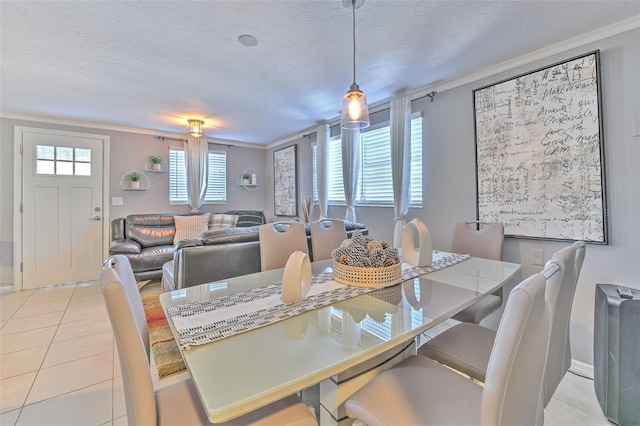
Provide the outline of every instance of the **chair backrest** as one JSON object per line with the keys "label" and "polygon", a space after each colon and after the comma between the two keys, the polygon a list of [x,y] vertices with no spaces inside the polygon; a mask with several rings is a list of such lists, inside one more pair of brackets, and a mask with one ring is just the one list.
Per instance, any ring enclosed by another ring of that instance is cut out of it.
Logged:
{"label": "chair backrest", "polygon": [[269,223],[259,227],[261,270],[263,271],[280,268],[284,267],[290,255],[297,250],[301,250],[308,255],[308,247],[305,228],[303,224],[298,222],[289,222],[287,231],[281,232],[274,228],[275,223]]}
{"label": "chair backrest", "polygon": [[[119,255],[110,258],[106,261],[101,274],[101,285],[107,310],[114,333],[118,349],[124,390],[127,416],[129,424],[152,425],[157,424],[155,392],[150,372],[149,357],[148,332],[142,303],[135,279],[131,281],[129,274],[133,276],[128,260],[125,256]],[[117,270],[121,272],[123,276],[118,275]]]}
{"label": "chair backrest", "polygon": [[[331,252],[341,244],[347,238],[347,234],[345,224],[343,220],[329,219],[330,220],[316,221],[311,222],[310,226],[313,261],[327,259],[331,259]],[[322,225],[326,223],[330,222],[329,228]]]}
{"label": "chair backrest", "polygon": [[473,256],[478,257],[495,260],[502,260],[502,255],[504,240],[504,226],[500,223],[480,223],[480,229],[474,229],[479,222],[459,222],[455,224],[453,234],[451,251],[455,253],[469,254]]}
{"label": "chair backrest", "polygon": [[583,241],[582,244],[576,244],[566,247],[554,254],[549,263],[555,263],[559,265],[564,265],[565,271],[563,279],[559,286],[548,286],[547,291],[547,300],[550,304],[551,318],[550,344],[548,353],[546,370],[545,374],[544,401],[545,407],[549,402],[554,392],[571,365],[570,337],[569,328],[572,305],[578,277],[584,256],[585,245]]}
{"label": "chair backrest", "polygon": [[481,424],[504,425],[520,424],[541,425],[543,420],[542,388],[547,349],[549,342],[549,308],[544,296],[547,280],[543,274],[534,274],[515,287],[508,298],[503,316],[501,320],[488,364],[481,405]]}
{"label": "chair backrest", "polygon": [[575,270],[575,274],[576,284],[578,279],[583,265],[586,252],[586,245],[584,241],[578,241],[573,244],[573,246],[576,250],[575,265],[574,264]]}

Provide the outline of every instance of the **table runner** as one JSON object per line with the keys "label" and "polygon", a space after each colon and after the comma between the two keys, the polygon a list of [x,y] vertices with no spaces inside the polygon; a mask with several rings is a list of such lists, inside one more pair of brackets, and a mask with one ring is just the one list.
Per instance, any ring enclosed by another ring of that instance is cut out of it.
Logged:
{"label": "table runner", "polygon": [[[388,287],[399,284],[399,282],[379,287],[360,287],[341,284],[333,280],[331,271],[312,276],[311,290],[301,303],[287,304],[281,301],[281,281],[272,285],[200,302],[195,302],[171,306],[167,311],[179,335],[179,345],[184,349],[188,349],[192,346],[204,344],[283,320],[307,311],[324,307],[340,301]],[[400,282],[451,266],[468,259],[470,255],[434,251],[432,265],[428,267],[415,267],[402,263],[402,278]]]}

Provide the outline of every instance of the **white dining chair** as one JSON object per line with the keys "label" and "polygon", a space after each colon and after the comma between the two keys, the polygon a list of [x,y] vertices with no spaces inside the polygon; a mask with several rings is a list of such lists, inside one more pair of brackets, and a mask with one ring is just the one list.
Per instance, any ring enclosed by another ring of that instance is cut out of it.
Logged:
{"label": "white dining chair", "polygon": [[509,297],[491,354],[484,387],[473,381],[430,359],[416,355],[409,357],[382,373],[358,391],[345,402],[346,412],[349,417],[360,419],[370,426],[387,425],[543,425],[542,384],[549,335],[549,309],[545,297],[546,277],[542,274],[535,274],[525,280],[514,289]]}
{"label": "white dining chair", "polygon": [[556,297],[556,306],[552,310],[552,328],[550,336],[550,343],[545,380],[545,397],[544,402],[545,406],[549,403],[556,389],[571,365],[570,330],[570,320],[573,301],[586,250],[586,245],[584,241],[579,241],[561,250],[553,256],[550,262],[561,260],[567,262],[567,268],[564,279]]}
{"label": "white dining chair", "polygon": [[[502,256],[504,240],[504,228],[502,224],[494,222],[492,223],[473,221],[455,223],[452,239],[451,251],[455,253],[469,254],[475,257],[478,257],[495,260],[502,260]],[[455,315],[453,318],[458,321],[479,324],[482,320],[495,311],[501,306],[503,298],[503,291],[501,287],[493,293],[484,297],[472,305]]]}
{"label": "white dining chair", "polygon": [[[331,252],[335,249],[340,246],[343,241],[347,238],[347,234],[344,220],[332,219],[321,220],[310,222],[312,254],[313,261],[323,260],[331,258]],[[325,227],[326,223],[330,226]]]}
{"label": "white dining chair", "polygon": [[[113,328],[118,350],[124,390],[128,425],[211,425],[204,411],[190,377],[186,375],[167,386],[155,388],[151,375],[149,361],[148,329],[141,299],[128,259],[121,254],[110,258],[106,261],[101,274],[101,286],[108,314]],[[275,426],[280,425],[317,425],[317,421],[310,411],[296,396],[292,395],[277,402],[225,423],[226,426],[245,425]]]}
{"label": "white dining chair", "polygon": [[[261,270],[265,271],[284,267],[289,257],[294,251],[299,250],[307,254],[309,252],[305,228],[303,224],[299,222],[275,222],[264,224],[259,227],[260,252],[261,262]],[[280,231],[275,227],[285,227],[285,231]]]}
{"label": "white dining chair", "polygon": [[[555,253],[547,265],[557,264],[562,273],[549,280],[547,286],[546,297],[550,306],[551,318],[550,344],[547,356],[548,360],[544,380],[544,407],[548,404],[555,390],[571,364],[569,329],[569,322],[573,296],[584,257],[585,243],[580,241]],[[461,323],[443,332],[421,346],[417,351],[418,355],[428,357],[483,382],[485,381],[489,359],[495,341],[496,331],[475,324]]]}

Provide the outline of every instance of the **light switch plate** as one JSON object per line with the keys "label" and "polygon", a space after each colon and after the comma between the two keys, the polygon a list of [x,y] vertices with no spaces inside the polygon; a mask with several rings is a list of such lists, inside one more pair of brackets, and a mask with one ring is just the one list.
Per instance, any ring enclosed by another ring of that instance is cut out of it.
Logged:
{"label": "light switch plate", "polygon": [[123,205],[123,197],[112,197],[112,205],[115,206],[119,206]]}
{"label": "light switch plate", "polygon": [[544,254],[543,249],[532,249],[532,265],[544,266]]}

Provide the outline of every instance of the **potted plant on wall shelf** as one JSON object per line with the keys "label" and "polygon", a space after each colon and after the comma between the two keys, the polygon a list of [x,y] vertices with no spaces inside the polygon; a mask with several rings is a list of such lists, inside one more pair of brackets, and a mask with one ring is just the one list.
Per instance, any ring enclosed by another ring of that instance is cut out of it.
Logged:
{"label": "potted plant on wall shelf", "polygon": [[251,177],[249,173],[245,172],[244,172],[242,176],[243,183],[246,184],[250,184],[251,182]]}
{"label": "potted plant on wall shelf", "polygon": [[139,189],[140,187],[140,181],[141,177],[139,173],[134,171],[129,174],[129,177],[131,181],[130,186],[133,189]]}
{"label": "potted plant on wall shelf", "polygon": [[160,171],[161,169],[161,164],[163,161],[163,159],[161,157],[157,156],[153,155],[155,156],[150,156],[149,159],[151,162],[152,170],[156,171]]}

